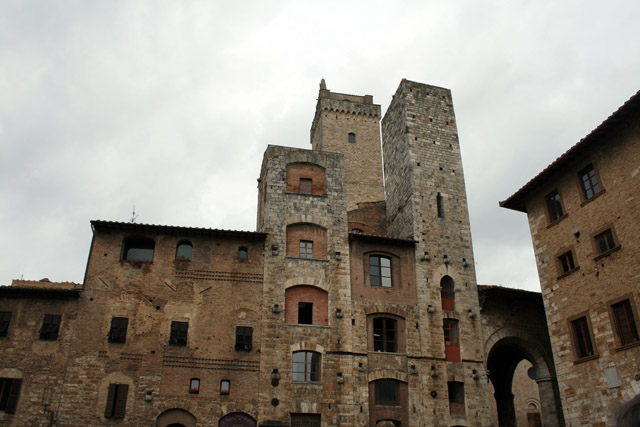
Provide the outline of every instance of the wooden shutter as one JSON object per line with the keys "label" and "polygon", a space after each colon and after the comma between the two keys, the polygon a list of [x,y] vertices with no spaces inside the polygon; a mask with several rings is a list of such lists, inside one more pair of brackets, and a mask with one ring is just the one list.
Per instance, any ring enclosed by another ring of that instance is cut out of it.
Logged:
{"label": "wooden shutter", "polygon": [[14,414],[16,410],[17,405],[20,392],[22,379],[12,379],[8,397],[6,409],[6,413]]}
{"label": "wooden shutter", "polygon": [[110,384],[109,387],[106,405],[105,410],[105,418],[109,418],[113,416],[114,408],[114,404],[117,388],[117,384]]}
{"label": "wooden shutter", "polygon": [[128,391],[128,384],[117,384],[117,391],[115,400],[113,416],[116,418],[124,418],[125,414],[126,403]]}

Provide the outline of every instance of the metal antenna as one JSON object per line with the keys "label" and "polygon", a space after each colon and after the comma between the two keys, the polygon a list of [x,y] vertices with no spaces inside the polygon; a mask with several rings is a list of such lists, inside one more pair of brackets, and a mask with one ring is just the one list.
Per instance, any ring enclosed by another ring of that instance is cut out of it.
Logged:
{"label": "metal antenna", "polygon": [[135,211],[135,204],[133,207],[132,214],[130,222],[134,224],[138,216]]}

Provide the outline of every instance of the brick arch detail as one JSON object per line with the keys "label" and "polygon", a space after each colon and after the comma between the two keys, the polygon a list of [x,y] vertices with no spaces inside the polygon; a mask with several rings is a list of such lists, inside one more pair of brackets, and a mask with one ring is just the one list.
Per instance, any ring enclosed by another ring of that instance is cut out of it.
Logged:
{"label": "brick arch detail", "polygon": [[291,352],[304,351],[313,351],[321,354],[325,354],[325,349],[322,345],[310,342],[303,341],[303,342],[293,344],[290,346]]}
{"label": "brick arch detail", "polygon": [[380,369],[368,373],[367,383],[382,379],[394,379],[408,384],[408,373],[399,372],[394,370],[386,369]]}
{"label": "brick arch detail", "polygon": [[322,227],[328,232],[332,226],[326,218],[319,217],[312,214],[294,214],[286,217],[283,225],[286,233],[286,227],[290,225],[301,224],[308,224]]}
{"label": "brick arch detail", "polygon": [[286,280],[283,286],[285,290],[292,287],[297,286],[303,285],[315,287],[327,292],[329,291],[329,287],[327,283],[323,280],[315,277],[309,276],[298,276]]}
{"label": "brick arch detail", "polygon": [[375,303],[368,306],[364,307],[364,312],[366,316],[378,314],[382,315],[387,314],[391,314],[402,318],[406,320],[410,315],[409,310],[401,307],[385,305],[380,303]]}

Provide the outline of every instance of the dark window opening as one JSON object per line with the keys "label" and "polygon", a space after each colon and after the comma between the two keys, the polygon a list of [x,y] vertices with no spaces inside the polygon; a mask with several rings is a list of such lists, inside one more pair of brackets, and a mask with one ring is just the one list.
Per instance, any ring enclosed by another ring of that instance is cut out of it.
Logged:
{"label": "dark window opening", "polygon": [[299,187],[299,192],[303,194],[311,194],[312,192],[312,179],[308,178],[300,178]]}
{"label": "dark window opening", "polygon": [[453,279],[448,276],[446,276],[441,279],[441,302],[443,310],[453,311],[455,307],[455,292]]}
{"label": "dark window opening", "polygon": [[579,176],[581,181],[584,192],[585,199],[589,199],[595,195],[600,192],[600,189],[597,177],[592,163],[579,172]]}
{"label": "dark window opening", "polygon": [[387,379],[376,380],[374,384],[375,386],[375,401],[376,405],[400,405],[400,400],[399,383],[397,380]]}
{"label": "dark window opening", "polygon": [[315,352],[307,351],[300,351],[298,352],[294,352],[292,356],[292,382],[320,382],[320,354]]}
{"label": "dark window opening", "polygon": [[238,255],[237,258],[239,262],[244,262],[248,261],[248,249],[245,247],[239,247],[238,251]]}
{"label": "dark window opening", "polygon": [[558,219],[563,216],[563,211],[559,194],[557,190],[554,190],[553,192],[546,196],[546,200],[547,208],[549,213],[550,221],[552,222]]}
{"label": "dark window opening", "polygon": [[2,311],[1,313],[0,311],[0,337],[6,337],[8,334],[8,330],[10,323],[10,321],[12,316],[12,312],[6,312]]}
{"label": "dark window opening", "polygon": [[639,336],[631,306],[629,299],[613,304],[612,308],[614,316],[616,330],[621,342],[621,345],[625,345],[640,341],[639,340]]}
{"label": "dark window opening", "polygon": [[236,326],[236,332],[235,351],[252,351],[252,339],[253,327]]}
{"label": "dark window opening", "polygon": [[356,134],[352,132],[351,131],[348,135],[348,142],[351,143],[355,143],[356,141]]}
{"label": "dark window opening", "polygon": [[118,317],[113,317],[111,321],[111,325],[110,330],[108,336],[108,342],[113,343],[125,343],[128,324],[128,318]]}
{"label": "dark window opening", "polygon": [[178,346],[187,346],[188,322],[172,321],[170,334],[169,345]]}
{"label": "dark window opening", "polygon": [[298,302],[298,324],[313,324],[313,303],[303,302]]}
{"label": "dark window opening", "polygon": [[397,322],[395,319],[382,317],[373,318],[373,331],[374,351],[387,352],[397,352]]}
{"label": "dark window opening", "polygon": [[575,320],[571,321],[576,347],[576,354],[578,358],[583,358],[594,355],[594,350],[589,329],[588,322],[586,317],[582,317]]}
{"label": "dark window opening", "polygon": [[320,414],[300,414],[290,413],[291,421],[291,427],[321,427],[322,423]]}
{"label": "dark window opening", "polygon": [[128,384],[110,384],[109,387],[105,412],[105,418],[124,418],[125,414],[126,402],[128,390]]}
{"label": "dark window opening", "polygon": [[191,260],[193,248],[191,243],[186,241],[183,241],[178,243],[176,250],[176,259],[181,260]]}
{"label": "dark window opening", "polygon": [[22,379],[8,378],[0,378],[0,410],[10,414],[14,414],[16,410],[18,400],[20,393]]}
{"label": "dark window opening", "polygon": [[439,193],[438,193],[436,198],[437,204],[437,214],[439,218],[444,218],[444,211],[443,198],[441,194]]}
{"label": "dark window opening", "polygon": [[59,328],[61,320],[61,315],[45,314],[42,325],[39,331],[39,340],[53,341],[57,340],[58,336]]}
{"label": "dark window opening", "polygon": [[615,248],[616,245],[614,239],[613,234],[611,229],[607,229],[607,230],[599,234],[594,237],[599,253],[602,254],[611,250]]}
{"label": "dark window opening", "polygon": [[299,254],[300,258],[305,258],[309,259],[313,258],[313,243],[314,242],[310,241],[301,240],[300,243],[300,247]]}
{"label": "dark window opening", "polygon": [[155,243],[152,239],[136,238],[125,239],[122,257],[123,260],[147,262],[152,262],[154,253]]}
{"label": "dark window opening", "polygon": [[450,409],[450,414],[456,416],[465,416],[465,398],[464,383],[460,382],[448,382],[449,403]]}
{"label": "dark window opening", "polygon": [[370,256],[369,259],[370,274],[370,278],[371,286],[392,287],[391,270],[391,259],[387,257],[379,256]]}
{"label": "dark window opening", "polygon": [[199,394],[200,386],[200,379],[196,378],[192,378],[190,381],[189,392],[191,394]]}
{"label": "dark window opening", "polygon": [[562,273],[566,273],[576,268],[576,266],[574,262],[572,251],[569,251],[559,256],[558,259],[562,268]]}
{"label": "dark window opening", "polygon": [[229,395],[230,393],[230,381],[228,380],[222,380],[220,383],[220,395]]}

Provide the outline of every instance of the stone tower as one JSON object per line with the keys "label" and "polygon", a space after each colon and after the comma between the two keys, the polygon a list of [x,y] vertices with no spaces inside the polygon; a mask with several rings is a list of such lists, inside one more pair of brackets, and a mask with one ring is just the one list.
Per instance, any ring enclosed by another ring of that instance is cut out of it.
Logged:
{"label": "stone tower", "polygon": [[375,202],[384,200],[384,192],[380,143],[380,129],[379,125],[381,114],[380,105],[374,104],[372,95],[360,96],[330,92],[322,79],[315,114],[311,129],[311,139],[312,149],[316,151],[335,152],[344,154],[344,179],[347,196],[347,205],[348,211],[357,208],[357,204],[363,202]]}
{"label": "stone tower", "polygon": [[451,94],[447,89],[402,80],[382,121],[382,130],[387,210],[389,234],[412,238],[416,241],[415,257],[418,304],[422,319],[428,319],[423,356],[435,360],[445,355],[444,360],[433,363],[441,383],[429,387],[447,390],[462,390],[466,396],[467,413],[487,414],[490,394],[483,365],[483,348],[482,335],[465,185]]}

